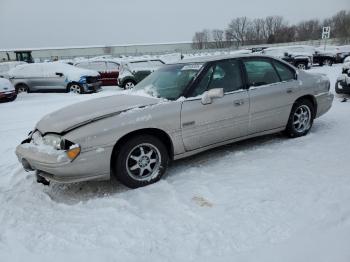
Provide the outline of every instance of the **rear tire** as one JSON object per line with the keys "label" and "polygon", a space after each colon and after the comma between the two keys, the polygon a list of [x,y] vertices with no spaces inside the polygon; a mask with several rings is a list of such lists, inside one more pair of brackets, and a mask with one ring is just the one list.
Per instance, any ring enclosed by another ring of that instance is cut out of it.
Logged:
{"label": "rear tire", "polygon": [[139,135],[129,139],[119,148],[115,158],[112,163],[112,167],[116,172],[116,177],[121,183],[130,188],[136,188],[145,186],[159,181],[166,171],[169,160],[168,152],[165,146],[160,140],[153,136],[149,135]]}
{"label": "rear tire", "polygon": [[123,87],[125,90],[135,88],[133,87],[137,84],[133,81],[131,80],[127,80],[123,83]]}
{"label": "rear tire", "polygon": [[312,102],[310,100],[306,99],[300,99],[295,102],[293,106],[289,117],[287,126],[285,132],[289,137],[294,138],[304,136],[309,132],[312,127],[315,113],[314,110],[314,106]]}

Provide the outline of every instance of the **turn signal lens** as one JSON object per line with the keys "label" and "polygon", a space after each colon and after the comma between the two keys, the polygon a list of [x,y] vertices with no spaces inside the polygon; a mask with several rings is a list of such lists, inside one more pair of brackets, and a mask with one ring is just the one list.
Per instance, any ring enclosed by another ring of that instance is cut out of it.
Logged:
{"label": "turn signal lens", "polygon": [[66,152],[68,157],[72,160],[74,160],[79,154],[81,150],[80,147],[77,147],[67,150],[67,152]]}

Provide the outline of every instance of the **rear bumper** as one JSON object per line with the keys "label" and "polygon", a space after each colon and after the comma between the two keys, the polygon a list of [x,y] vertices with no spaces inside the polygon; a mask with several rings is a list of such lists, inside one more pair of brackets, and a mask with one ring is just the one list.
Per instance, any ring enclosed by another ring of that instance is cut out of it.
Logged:
{"label": "rear bumper", "polygon": [[334,100],[334,96],[332,93],[326,92],[324,93],[323,93],[316,95],[317,107],[317,112],[315,117],[317,118],[328,112],[332,106],[333,100]]}
{"label": "rear bumper", "polygon": [[57,151],[57,154],[49,154],[41,151],[33,145],[28,147],[29,143],[18,145],[16,149],[16,154],[21,164],[22,162],[23,168],[27,171],[32,171],[36,170],[42,176],[49,180],[51,180],[62,183],[68,183],[95,180],[108,180],[110,177],[110,157],[112,148],[105,148],[97,150],[96,149],[83,152],[75,159],[72,161],[66,157],[64,151]]}

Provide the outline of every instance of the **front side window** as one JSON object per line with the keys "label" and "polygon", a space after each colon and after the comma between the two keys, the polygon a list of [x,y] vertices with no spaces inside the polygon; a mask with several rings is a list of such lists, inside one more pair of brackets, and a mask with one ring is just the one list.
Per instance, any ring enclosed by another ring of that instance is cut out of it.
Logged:
{"label": "front side window", "polygon": [[241,75],[240,64],[238,60],[226,60],[224,61],[220,61],[210,67],[199,83],[193,91],[191,96],[194,97],[202,94],[206,91],[216,88],[222,88],[224,91],[226,93],[242,89],[244,88],[242,79]]}
{"label": "front side window", "polygon": [[142,81],[136,85],[136,86],[133,90],[137,92],[138,91],[142,90],[151,95],[157,97],[165,98],[171,100],[175,100],[179,98],[183,93],[185,89],[198,73],[204,64],[200,63],[194,63],[192,64],[183,64],[167,65],[159,69],[151,74]]}
{"label": "front side window", "polygon": [[295,72],[289,67],[285,65],[280,62],[276,61],[273,62],[280,77],[282,81],[287,81],[294,80],[295,78]]}
{"label": "front side window", "polygon": [[244,61],[244,65],[246,70],[247,76],[248,84],[250,87],[254,86],[258,86],[267,85],[275,83],[280,82],[279,76],[278,76],[276,71],[272,65],[268,60],[258,59],[250,59]]}

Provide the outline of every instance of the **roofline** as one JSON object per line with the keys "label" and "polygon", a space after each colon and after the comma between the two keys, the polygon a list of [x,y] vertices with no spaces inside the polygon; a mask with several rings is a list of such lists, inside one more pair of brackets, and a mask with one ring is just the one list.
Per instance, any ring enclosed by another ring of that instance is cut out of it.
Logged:
{"label": "roofline", "polygon": [[34,51],[55,50],[76,49],[102,48],[119,47],[147,46],[162,45],[187,44],[192,44],[192,42],[190,41],[180,41],[178,42],[173,42],[153,43],[144,43],[130,44],[110,45],[96,45],[76,46],[70,46],[52,47],[32,48],[16,48],[0,49],[0,52],[4,52],[25,51]]}

